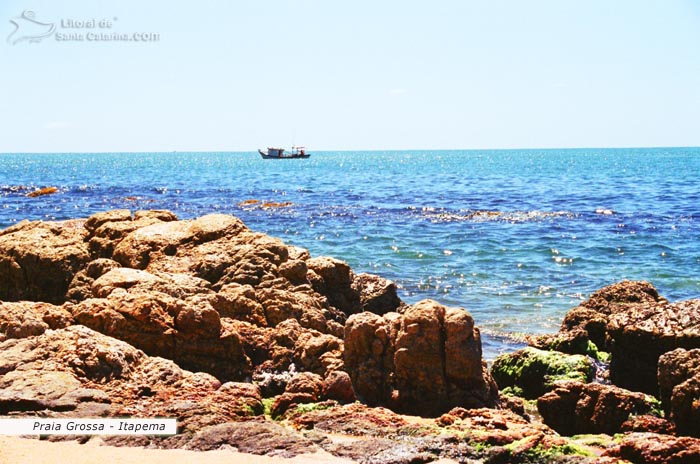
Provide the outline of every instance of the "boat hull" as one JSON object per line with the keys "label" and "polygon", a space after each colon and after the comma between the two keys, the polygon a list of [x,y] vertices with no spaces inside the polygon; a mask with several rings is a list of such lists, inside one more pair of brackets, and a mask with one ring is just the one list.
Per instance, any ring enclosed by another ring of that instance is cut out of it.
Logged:
{"label": "boat hull", "polygon": [[297,159],[302,158],[300,159],[305,159],[310,157],[310,154],[296,154],[290,155],[276,156],[272,156],[267,154],[261,150],[259,150],[259,153],[263,159]]}

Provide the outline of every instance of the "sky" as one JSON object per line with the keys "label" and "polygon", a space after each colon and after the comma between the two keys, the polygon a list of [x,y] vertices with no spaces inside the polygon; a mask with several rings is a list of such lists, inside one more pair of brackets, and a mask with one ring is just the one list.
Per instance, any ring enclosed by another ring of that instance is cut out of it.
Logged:
{"label": "sky", "polygon": [[[0,152],[244,151],[271,146],[305,145],[311,150],[474,149],[596,147],[700,146],[700,0],[370,0],[235,0],[231,1],[127,0],[1,0],[0,5]],[[93,40],[101,34],[148,40]],[[81,20],[87,27],[70,27]]]}

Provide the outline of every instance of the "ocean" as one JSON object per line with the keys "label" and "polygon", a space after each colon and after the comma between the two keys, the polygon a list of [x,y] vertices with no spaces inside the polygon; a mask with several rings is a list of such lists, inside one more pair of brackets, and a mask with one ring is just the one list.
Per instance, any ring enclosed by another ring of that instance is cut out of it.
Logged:
{"label": "ocean", "polygon": [[[398,283],[401,298],[410,303],[429,298],[469,310],[481,330],[486,358],[520,347],[523,334],[556,332],[566,312],[599,288],[623,279],[650,280],[670,300],[700,297],[700,148],[627,149],[501,150],[437,151],[428,150],[315,152],[306,160],[264,160],[256,153],[100,153],[0,154],[0,228],[22,220],[58,220],[83,217],[112,208],[173,210],[182,220],[214,212],[237,215],[253,230],[264,232],[308,249],[314,256],[329,255],[347,261],[356,272],[377,273]],[[25,195],[38,187],[57,186],[56,194],[30,198]]]}

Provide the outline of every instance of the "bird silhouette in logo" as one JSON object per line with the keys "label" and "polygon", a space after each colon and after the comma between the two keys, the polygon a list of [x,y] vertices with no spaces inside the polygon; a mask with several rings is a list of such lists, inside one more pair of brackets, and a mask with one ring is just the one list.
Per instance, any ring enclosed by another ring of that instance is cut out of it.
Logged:
{"label": "bird silhouette in logo", "polygon": [[21,41],[38,42],[54,33],[55,29],[54,23],[45,23],[35,20],[35,12],[26,9],[21,15],[9,21],[14,25],[15,29],[7,38],[7,42],[12,45]]}

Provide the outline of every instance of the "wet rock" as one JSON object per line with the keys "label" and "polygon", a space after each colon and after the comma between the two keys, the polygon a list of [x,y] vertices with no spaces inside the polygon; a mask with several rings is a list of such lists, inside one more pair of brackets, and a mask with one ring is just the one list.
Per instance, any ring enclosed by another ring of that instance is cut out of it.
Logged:
{"label": "wet rock", "polygon": [[52,187],[48,187],[38,188],[33,191],[26,194],[27,197],[33,198],[41,196],[53,194],[58,192],[58,188],[56,187],[50,186]]}
{"label": "wet rock", "polygon": [[565,381],[557,384],[555,389],[537,399],[537,407],[545,423],[561,434],[566,435],[603,433],[612,434],[619,432],[623,423],[628,420],[630,414],[648,414],[660,405],[651,397],[640,393],[631,392],[611,385],[593,384],[588,384],[572,381]]}
{"label": "wet rock", "polygon": [[405,314],[389,313],[381,317],[372,313],[364,312],[350,317],[345,328],[345,366],[353,381],[353,386],[359,398],[371,405],[385,405],[399,411],[427,415],[437,415],[458,405],[470,407],[489,406],[495,405],[498,395],[496,386],[482,363],[480,335],[468,313],[460,308],[447,308],[431,300],[426,300],[407,308]]}
{"label": "wet rock", "polygon": [[67,289],[74,276],[90,260],[87,248],[84,242],[85,234],[81,221],[47,222],[22,222],[0,232],[0,299],[8,301],[29,300],[60,304],[64,302]]}
{"label": "wet rock", "polygon": [[622,437],[618,445],[606,451],[603,455],[627,460],[634,463],[655,464],[688,464],[700,462],[700,440],[695,438],[670,436],[651,433],[631,433]]}
{"label": "wet rock", "polygon": [[586,383],[592,381],[595,374],[595,367],[592,361],[583,355],[570,355],[553,351],[544,351],[528,347],[512,353],[498,356],[494,361],[490,372],[500,389],[510,388],[514,394],[530,399],[536,398],[553,389],[557,381],[566,380],[576,380]]}

